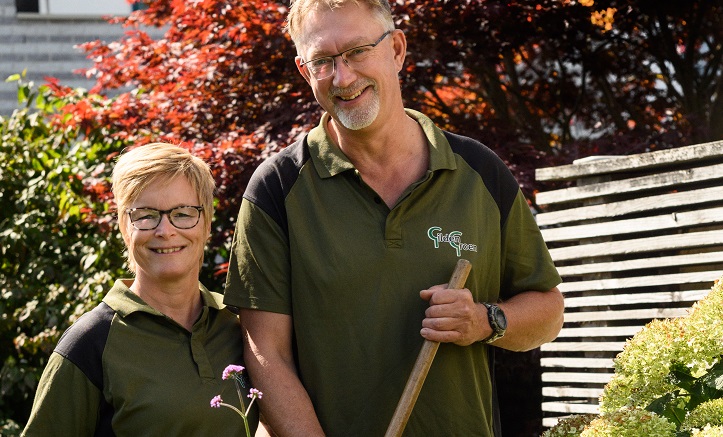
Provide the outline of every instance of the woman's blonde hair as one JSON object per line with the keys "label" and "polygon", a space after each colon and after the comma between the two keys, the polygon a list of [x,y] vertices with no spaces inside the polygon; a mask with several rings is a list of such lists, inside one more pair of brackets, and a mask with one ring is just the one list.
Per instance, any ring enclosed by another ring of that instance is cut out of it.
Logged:
{"label": "woman's blonde hair", "polygon": [[[209,167],[203,160],[193,155],[187,150],[178,146],[166,143],[153,143],[141,146],[121,154],[112,172],[112,190],[117,207],[119,224],[123,230],[128,226],[128,217],[126,213],[129,206],[135,202],[142,193],[157,183],[169,181],[178,176],[182,176],[186,178],[197,195],[200,203],[203,208],[203,216],[206,224],[209,228],[213,215],[213,205],[215,182]],[[129,267],[131,271],[135,272],[135,262],[129,258]]]}
{"label": "woman's blonde hair", "polygon": [[311,11],[325,6],[331,10],[350,4],[361,5],[367,5],[386,30],[393,30],[395,27],[390,5],[387,0],[292,0],[289,12],[287,16],[286,24],[285,28],[297,48],[298,55],[303,44],[303,37],[302,32],[304,19]]}

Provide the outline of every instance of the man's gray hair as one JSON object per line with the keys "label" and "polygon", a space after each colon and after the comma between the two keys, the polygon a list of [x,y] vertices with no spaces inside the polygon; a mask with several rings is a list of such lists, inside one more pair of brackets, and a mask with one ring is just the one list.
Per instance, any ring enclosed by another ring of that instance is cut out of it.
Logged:
{"label": "man's gray hair", "polygon": [[323,7],[327,7],[331,10],[350,4],[361,5],[366,5],[376,17],[386,30],[393,30],[395,27],[390,5],[388,0],[292,0],[285,27],[296,47],[298,53],[303,42],[303,36],[302,31],[305,17],[312,11]]}

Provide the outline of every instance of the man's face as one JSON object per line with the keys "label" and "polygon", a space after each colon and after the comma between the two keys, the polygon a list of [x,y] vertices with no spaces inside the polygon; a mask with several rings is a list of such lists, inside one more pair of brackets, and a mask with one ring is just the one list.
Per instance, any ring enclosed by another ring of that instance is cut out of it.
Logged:
{"label": "man's face", "polygon": [[297,65],[311,87],[317,100],[324,110],[328,112],[336,122],[351,130],[360,130],[369,127],[385,113],[395,94],[399,95],[399,85],[397,76],[401,63],[399,56],[395,56],[395,38],[403,38],[400,32],[394,32],[384,38],[364,56],[362,61],[356,62],[349,56],[349,66],[339,56],[334,58],[334,72],[330,77],[317,79],[306,66],[301,66],[301,61],[315,60],[320,57],[332,56],[350,49],[375,43],[387,30],[365,5],[350,4],[333,10],[323,9],[315,10],[305,18],[302,40],[299,51],[301,59],[297,58]]}

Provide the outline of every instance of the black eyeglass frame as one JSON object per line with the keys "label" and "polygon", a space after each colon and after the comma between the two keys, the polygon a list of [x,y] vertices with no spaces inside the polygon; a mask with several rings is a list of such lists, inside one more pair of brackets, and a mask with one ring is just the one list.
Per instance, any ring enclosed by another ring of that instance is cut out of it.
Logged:
{"label": "black eyeglass frame", "polygon": [[[204,206],[182,205],[166,210],[160,210],[155,208],[145,207],[133,208],[126,210],[126,212],[132,225],[138,230],[155,230],[160,224],[164,215],[167,215],[170,223],[178,229],[192,229],[200,222],[201,214],[204,209]],[[196,209],[199,213],[196,221],[193,225],[186,227],[181,227],[175,224],[171,214],[173,211],[184,208],[191,208]],[[139,219],[133,220],[131,214],[138,210],[147,210],[154,211],[159,213],[158,223],[151,228],[139,228],[135,222]]]}
{"label": "black eyeglass frame", "polygon": [[[340,57],[347,66],[351,68],[347,60],[345,55],[350,52],[363,48],[368,48],[371,50],[381,43],[385,37],[391,34],[395,30],[388,30],[377,39],[374,43],[353,47],[343,51],[334,55],[324,56],[318,57],[307,61],[303,61],[298,65],[305,66],[314,77],[318,80],[322,80],[334,75],[336,68],[335,58]],[[332,67],[331,72],[329,75],[322,77],[317,77],[313,68],[307,65],[308,64],[322,59],[330,59]]]}

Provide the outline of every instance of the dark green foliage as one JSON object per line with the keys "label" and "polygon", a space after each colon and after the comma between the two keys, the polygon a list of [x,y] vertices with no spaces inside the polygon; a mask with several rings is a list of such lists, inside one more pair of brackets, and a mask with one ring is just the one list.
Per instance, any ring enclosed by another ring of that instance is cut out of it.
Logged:
{"label": "dark green foliage", "polygon": [[123,274],[123,247],[116,231],[111,231],[112,216],[107,205],[93,196],[93,181],[105,174],[107,165],[104,158],[118,145],[102,142],[103,132],[97,132],[100,141],[79,140],[77,131],[57,131],[45,117],[63,102],[49,96],[47,89],[42,89],[38,95],[29,84],[19,82],[20,96],[28,103],[37,100],[38,110],[25,107],[6,119],[0,118],[0,184],[0,249],[2,253],[0,268],[0,429],[0,435],[13,435],[20,431],[13,422],[28,415],[37,381],[51,351],[65,328],[81,314],[99,301],[111,280]]}
{"label": "dark green foliage", "polygon": [[646,409],[665,417],[671,422],[675,423],[678,428],[682,425],[687,413],[693,410],[703,403],[711,400],[723,398],[723,359],[713,366],[703,375],[697,378],[691,375],[690,368],[683,363],[673,363],[667,381],[678,388],[666,393],[649,404]]}

